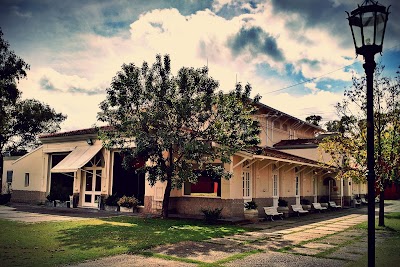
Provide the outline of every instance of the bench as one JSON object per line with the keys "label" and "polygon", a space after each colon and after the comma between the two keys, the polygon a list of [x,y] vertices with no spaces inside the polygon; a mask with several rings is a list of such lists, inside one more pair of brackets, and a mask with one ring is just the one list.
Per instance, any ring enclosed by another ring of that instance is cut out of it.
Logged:
{"label": "bench", "polygon": [[300,214],[308,213],[308,210],[304,210],[302,206],[303,205],[291,205],[292,209],[296,214],[297,212],[297,214],[299,218]]}
{"label": "bench", "polygon": [[326,207],[322,207],[321,204],[322,203],[312,203],[312,205],[314,209],[314,210],[318,210],[321,214],[321,211],[327,210],[327,209]]}
{"label": "bench", "polygon": [[341,205],[337,205],[334,201],[329,201],[329,205],[331,208],[338,209],[343,207]]}
{"label": "bench", "polygon": [[277,207],[270,206],[272,207],[263,207],[264,211],[266,215],[266,217],[267,221],[269,216],[272,222],[273,220],[274,222],[273,217],[275,216],[279,216],[281,220],[283,220],[283,216],[282,218],[283,213],[277,211]]}

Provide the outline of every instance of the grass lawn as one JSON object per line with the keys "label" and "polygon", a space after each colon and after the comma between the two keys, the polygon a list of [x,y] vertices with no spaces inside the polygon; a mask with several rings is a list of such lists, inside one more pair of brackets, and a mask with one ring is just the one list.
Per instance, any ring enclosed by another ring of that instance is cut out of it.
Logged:
{"label": "grass lawn", "polygon": [[[387,267],[394,266],[399,266],[400,254],[399,255],[400,245],[400,213],[391,213],[386,215],[385,216],[385,227],[378,227],[378,221],[376,221],[376,232],[377,234],[384,231],[388,233],[390,237],[386,238],[383,242],[377,242],[375,251],[376,255],[376,267],[383,266]],[[359,260],[360,261],[353,262],[346,266],[353,267],[359,267],[368,265],[368,256],[366,255]],[[366,222],[359,225],[358,227],[363,229],[367,229],[367,222]]]}
{"label": "grass lawn", "polygon": [[52,266],[70,263],[112,255],[126,253],[137,253],[154,246],[188,240],[197,241],[215,237],[230,235],[246,231],[242,228],[233,226],[209,226],[198,222],[179,220],[148,219],[133,217],[117,217],[106,219],[94,219],[60,222],[51,222],[31,224],[0,220],[0,266]]}

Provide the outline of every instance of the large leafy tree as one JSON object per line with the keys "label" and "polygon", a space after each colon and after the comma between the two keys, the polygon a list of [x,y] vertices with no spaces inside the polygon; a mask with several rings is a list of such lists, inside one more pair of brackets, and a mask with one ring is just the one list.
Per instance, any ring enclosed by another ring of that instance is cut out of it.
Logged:
{"label": "large leafy tree", "polygon": [[[384,226],[384,192],[387,186],[394,182],[399,182],[400,153],[400,76],[398,71],[396,78],[384,77],[383,74],[384,66],[379,65],[375,71],[374,86],[374,122],[375,170],[377,183],[380,193],[379,225]],[[328,130],[338,132],[338,134],[325,139],[320,145],[325,152],[329,153],[332,157],[331,163],[337,166],[340,170],[338,175],[347,178],[351,178],[355,181],[360,182],[366,181],[366,117],[366,78],[353,76],[353,87],[345,92],[345,99],[336,106],[338,113],[342,115],[341,119],[337,121],[332,121],[327,123]]]}
{"label": "large leafy tree", "polygon": [[[146,62],[139,68],[133,64],[124,64],[113,80],[110,87],[107,91],[107,98],[100,105],[102,111],[98,116],[99,120],[108,123],[113,130],[101,132],[101,137],[108,148],[122,148],[124,155],[124,165],[129,165],[138,158],[148,163],[138,170],[147,173],[148,182],[153,185],[158,181],[166,183],[162,209],[162,217],[168,217],[168,209],[171,189],[180,188],[186,182],[197,183],[199,172],[192,171],[197,169],[206,171],[211,175],[230,179],[231,173],[225,171],[223,167],[209,164],[217,160],[227,163],[235,152],[246,149],[259,143],[259,127],[257,122],[252,120],[251,116],[256,110],[249,97],[251,89],[249,84],[243,88],[239,83],[233,91],[227,94],[216,91],[219,85],[217,81],[209,76],[207,68],[192,68],[182,67],[176,76],[171,75],[170,59],[167,54],[163,58],[157,54],[155,63],[150,67]],[[255,101],[260,100],[257,96]]]}
{"label": "large leafy tree", "polygon": [[323,118],[319,115],[311,115],[307,117],[306,118],[306,122],[310,123],[316,126],[320,126],[320,122],[322,119]]}
{"label": "large leafy tree", "polygon": [[3,158],[3,153],[7,151],[14,152],[24,150],[28,150],[37,146],[38,142],[37,135],[41,133],[47,133],[59,130],[59,125],[66,117],[60,113],[57,113],[47,105],[33,99],[21,100],[21,93],[17,87],[18,81],[26,77],[26,72],[29,68],[28,64],[11,50],[8,42],[3,39],[3,34],[0,28],[0,173],[2,173]]}

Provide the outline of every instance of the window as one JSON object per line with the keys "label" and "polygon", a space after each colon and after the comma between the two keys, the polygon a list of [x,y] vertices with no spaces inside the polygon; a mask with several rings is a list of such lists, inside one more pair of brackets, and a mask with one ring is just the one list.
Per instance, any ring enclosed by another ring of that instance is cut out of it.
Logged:
{"label": "window", "polygon": [[243,184],[243,197],[247,198],[251,196],[250,191],[250,172],[248,171],[244,171],[243,174],[242,182]]}
{"label": "window", "polygon": [[273,176],[273,196],[278,196],[278,176],[279,175],[275,174]]}
{"label": "window", "polygon": [[7,183],[12,183],[13,175],[13,171],[12,170],[8,170],[7,173]]}
{"label": "window", "polygon": [[299,194],[299,176],[296,176],[295,179],[295,195],[298,196]]}
{"label": "window", "polygon": [[29,173],[25,173],[25,187],[28,187],[29,185],[30,180],[29,182],[30,179],[28,178],[30,178],[29,175]]}
{"label": "window", "polygon": [[215,177],[206,171],[200,171],[198,170],[194,172],[196,172],[200,174],[197,179],[197,183],[185,182],[184,185],[184,195],[200,196],[211,197],[221,197],[221,177]]}

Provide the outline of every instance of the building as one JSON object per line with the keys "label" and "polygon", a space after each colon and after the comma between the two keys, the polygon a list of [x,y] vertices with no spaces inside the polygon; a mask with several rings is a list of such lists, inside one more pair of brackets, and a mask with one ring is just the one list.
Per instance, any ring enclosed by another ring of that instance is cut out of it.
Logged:
{"label": "building", "polygon": [[[253,200],[258,204],[261,215],[263,206],[277,206],[279,198],[287,200],[289,204],[300,204],[302,199],[307,199],[311,202],[333,200],[343,205],[349,205],[353,194],[364,190],[365,185],[357,186],[346,180],[335,181],[335,169],[325,164],[328,157],[317,148],[323,132],[321,128],[260,103],[258,112],[253,117],[260,122],[262,130],[260,134],[261,144],[253,151],[240,151],[233,156],[231,164],[225,164],[224,168],[232,172],[234,176],[229,180],[201,176],[197,184],[185,183],[182,189],[176,189],[171,192],[170,208],[172,212],[189,215],[199,215],[201,208],[223,208],[222,215],[226,217],[244,217],[243,203]],[[88,129],[44,135],[40,137],[42,146],[19,158],[5,161],[3,174],[4,180],[3,191],[12,189],[12,201],[35,202],[43,202],[49,194],[59,199],[68,199],[73,196],[75,206],[93,208],[98,207],[98,199],[116,193],[120,195],[133,195],[141,201],[145,212],[154,213],[161,209],[165,185],[159,182],[152,187],[146,181],[145,175],[135,173],[134,169],[126,170],[121,166],[122,158],[118,150],[106,150],[97,138],[96,129]],[[133,166],[140,167],[143,162],[137,161]]]}

